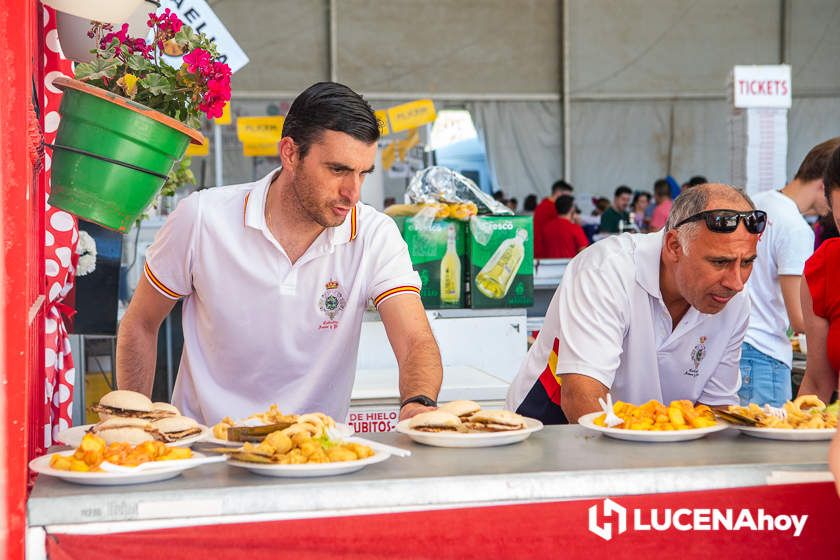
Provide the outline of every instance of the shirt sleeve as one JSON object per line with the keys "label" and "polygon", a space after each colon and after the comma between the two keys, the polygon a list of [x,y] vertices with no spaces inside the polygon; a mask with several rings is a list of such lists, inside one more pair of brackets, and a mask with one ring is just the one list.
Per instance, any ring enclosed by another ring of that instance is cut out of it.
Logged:
{"label": "shirt sleeve", "polygon": [[152,245],[147,249],[144,270],[146,278],[161,294],[170,299],[177,300],[187,296],[192,292],[192,273],[194,260],[196,235],[199,219],[199,193],[193,193],[179,203],[158,232]]}
{"label": "shirt sleeve", "polygon": [[740,319],[732,333],[729,344],[723,356],[714,373],[706,383],[699,397],[698,402],[712,406],[739,404],[738,392],[741,386],[740,364],[742,343],[749,323],[750,309],[750,300],[743,291],[741,297],[743,302],[739,314]]}
{"label": "shirt sleeve", "polygon": [[367,295],[377,307],[384,301],[399,294],[407,293],[420,294],[421,281],[419,275],[413,270],[407,246],[402,238],[396,225],[390,218],[385,218],[376,227],[372,233],[365,251],[372,252]]}
{"label": "shirt sleeve", "polygon": [[829,248],[832,244],[826,242],[809,258],[805,264],[803,273],[805,277],[812,300],[814,314],[823,318],[828,318],[827,310],[825,304],[827,261],[826,257],[829,252]]}
{"label": "shirt sleeve", "polygon": [[616,270],[610,267],[599,267],[587,266],[586,259],[577,259],[567,267],[551,312],[557,319],[555,325],[556,333],[559,343],[556,371],[558,375],[573,373],[584,375],[595,379],[610,388],[620,365],[627,322],[627,297],[620,277]]}
{"label": "shirt sleeve", "polygon": [[581,250],[589,245],[589,243],[585,233],[581,226],[576,225],[575,229],[574,229],[577,248],[577,252],[580,252]]}
{"label": "shirt sleeve", "polygon": [[814,234],[812,230],[806,226],[802,228],[795,228],[794,230],[778,236],[777,251],[778,275],[802,275],[806,261],[813,252],[814,238]]}

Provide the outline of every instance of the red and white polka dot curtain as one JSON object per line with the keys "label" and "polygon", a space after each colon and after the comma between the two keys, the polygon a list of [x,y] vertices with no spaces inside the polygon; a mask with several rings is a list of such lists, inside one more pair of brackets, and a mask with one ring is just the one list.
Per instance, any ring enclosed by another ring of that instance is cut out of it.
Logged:
{"label": "red and white polka dot curtain", "polygon": [[[76,248],[78,237],[78,227],[75,216],[50,206],[47,202],[45,221],[45,275],[47,299],[45,317],[45,376],[44,417],[47,421],[44,427],[44,446],[50,446],[58,432],[72,425],[72,409],[75,378],[75,370],[70,348],[70,341],[64,318],[72,316],[74,310],[62,302],[74,286],[77,259]],[[58,111],[62,92],[52,85],[52,80],[60,76],[73,77],[72,63],[63,57],[59,46],[54,9],[44,7],[44,30],[45,36],[44,69],[45,82],[42,110],[45,143],[54,143],[60,119]],[[51,153],[49,149],[45,155],[44,170],[46,177],[46,193],[50,192]]]}

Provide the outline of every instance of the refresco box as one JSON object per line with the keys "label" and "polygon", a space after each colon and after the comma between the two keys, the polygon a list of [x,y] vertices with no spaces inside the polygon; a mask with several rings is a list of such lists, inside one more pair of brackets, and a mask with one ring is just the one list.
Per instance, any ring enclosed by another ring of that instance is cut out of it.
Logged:
{"label": "refresco box", "polygon": [[477,216],[470,219],[467,247],[469,265],[469,303],[472,308],[499,308],[530,307],[533,303],[533,231],[532,218],[528,216]]}
{"label": "refresco box", "polygon": [[422,282],[421,298],[426,309],[463,308],[466,303],[466,239],[467,223],[459,220],[419,220],[412,217],[393,217],[407,245],[413,266],[420,276]]}

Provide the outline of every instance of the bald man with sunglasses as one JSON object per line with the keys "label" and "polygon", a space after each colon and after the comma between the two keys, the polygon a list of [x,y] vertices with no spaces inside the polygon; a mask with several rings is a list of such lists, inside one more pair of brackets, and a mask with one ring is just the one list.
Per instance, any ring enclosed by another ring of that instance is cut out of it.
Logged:
{"label": "bald man with sunglasses", "polygon": [[639,404],[654,399],[664,403],[683,399],[712,406],[737,405],[740,382],[739,364],[742,343],[749,319],[750,303],[744,288],[756,256],[756,245],[768,219],[741,190],[722,184],[703,184],[688,189],[675,200],[663,231],[649,234],[625,234],[600,241],[580,253],[569,264],[549,307],[543,327],[507,394],[507,407],[551,424],[575,423],[582,415],[600,410],[598,399],[611,392],[613,399]]}

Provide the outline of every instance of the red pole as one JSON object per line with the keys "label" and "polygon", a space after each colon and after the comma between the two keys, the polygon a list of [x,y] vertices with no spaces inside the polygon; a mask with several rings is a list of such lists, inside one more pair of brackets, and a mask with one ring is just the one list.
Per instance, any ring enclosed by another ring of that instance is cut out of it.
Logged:
{"label": "red pole", "polygon": [[0,74],[0,204],[0,288],[0,437],[0,558],[22,559],[24,555],[25,511],[27,488],[27,459],[29,452],[29,404],[28,383],[37,376],[37,353],[43,353],[43,341],[37,329],[42,290],[38,274],[43,252],[38,227],[44,208],[40,195],[33,163],[28,124],[31,120],[34,59],[38,54],[35,30],[37,3],[30,0],[4,0],[0,6],[0,54],[3,70]]}

